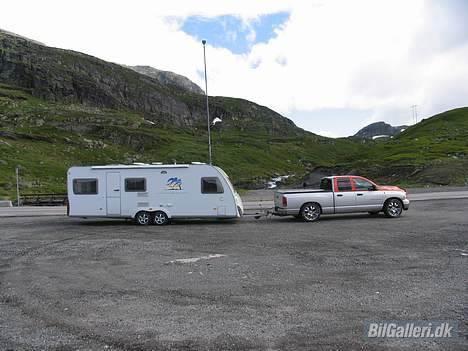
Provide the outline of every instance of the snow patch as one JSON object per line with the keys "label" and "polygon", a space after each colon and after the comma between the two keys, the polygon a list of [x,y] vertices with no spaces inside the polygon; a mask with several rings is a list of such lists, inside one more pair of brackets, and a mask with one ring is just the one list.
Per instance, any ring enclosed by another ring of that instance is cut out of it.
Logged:
{"label": "snow patch", "polygon": [[371,138],[374,140],[380,138],[387,138],[391,136],[388,135],[376,135]]}

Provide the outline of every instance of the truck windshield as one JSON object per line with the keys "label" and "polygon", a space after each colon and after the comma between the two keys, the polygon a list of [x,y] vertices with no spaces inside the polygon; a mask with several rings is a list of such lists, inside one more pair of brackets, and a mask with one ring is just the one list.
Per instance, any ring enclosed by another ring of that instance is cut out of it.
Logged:
{"label": "truck windshield", "polygon": [[320,185],[320,189],[324,190],[325,191],[332,191],[332,184],[331,179],[327,178],[323,178],[321,181]]}

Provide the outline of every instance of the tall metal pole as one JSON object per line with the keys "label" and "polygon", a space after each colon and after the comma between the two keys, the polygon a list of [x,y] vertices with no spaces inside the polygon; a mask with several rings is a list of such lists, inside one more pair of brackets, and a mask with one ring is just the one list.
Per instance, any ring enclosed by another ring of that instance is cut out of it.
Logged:
{"label": "tall metal pole", "polygon": [[205,85],[206,103],[207,121],[208,141],[209,161],[210,166],[212,163],[212,156],[211,135],[210,121],[209,106],[208,89],[207,82],[207,78],[206,57],[206,53],[205,48],[206,40],[202,40],[203,47],[204,61],[204,65]]}
{"label": "tall metal pole", "polygon": [[17,207],[21,206],[20,205],[20,200],[19,183],[19,167],[16,167],[16,184],[17,200]]}

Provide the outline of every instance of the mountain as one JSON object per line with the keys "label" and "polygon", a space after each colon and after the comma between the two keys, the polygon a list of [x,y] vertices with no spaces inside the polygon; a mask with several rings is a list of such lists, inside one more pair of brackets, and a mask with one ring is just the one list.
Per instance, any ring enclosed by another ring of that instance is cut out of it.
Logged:
{"label": "mountain", "polygon": [[392,137],[399,134],[408,127],[404,125],[400,126],[392,126],[384,122],[375,122],[359,130],[353,137],[365,139],[374,139],[384,137]]}
{"label": "mountain", "polygon": [[[206,116],[205,97],[194,93],[178,84],[167,84],[147,74],[138,73],[133,69],[109,62],[78,52],[48,47],[22,37],[2,31],[0,35],[0,82],[26,89],[34,96],[49,101],[138,112],[157,125],[191,129],[206,128]],[[304,133],[300,128],[296,127],[292,121],[267,108],[242,99],[211,97],[211,110],[213,118],[220,117],[223,121],[223,128],[243,129],[247,128],[260,132],[267,132],[282,135],[293,135]]]}
{"label": "mountain", "polygon": [[204,91],[196,84],[189,79],[181,75],[168,71],[159,70],[150,66],[127,66],[131,69],[137,72],[148,76],[156,79],[162,84],[166,86],[174,86],[185,90],[191,93],[198,94],[204,94]]}

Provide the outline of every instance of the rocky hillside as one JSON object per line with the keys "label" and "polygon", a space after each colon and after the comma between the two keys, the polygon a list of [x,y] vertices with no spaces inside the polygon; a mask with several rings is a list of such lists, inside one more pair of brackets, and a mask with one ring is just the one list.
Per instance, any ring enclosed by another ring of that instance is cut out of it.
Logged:
{"label": "rocky hillside", "polygon": [[199,94],[204,94],[204,90],[203,90],[196,84],[189,79],[181,75],[168,71],[159,70],[155,68],[148,66],[127,66],[137,72],[148,76],[156,79],[162,84],[166,86],[172,86],[183,89],[190,93]]}
{"label": "rocky hillside", "polygon": [[[165,84],[159,79],[139,73],[132,69],[77,52],[49,47],[3,31],[0,35],[0,82],[6,84],[26,89],[34,96],[48,101],[72,104],[80,104],[93,107],[132,111],[140,113],[147,119],[158,125],[191,129],[204,128],[206,121],[204,97],[191,92],[177,84]],[[254,131],[272,133],[279,135],[295,135],[304,133],[292,121],[267,108],[245,100],[219,97],[211,98],[211,110],[213,117],[223,118],[223,128],[243,129],[248,128]]]}
{"label": "rocky hillside", "polygon": [[354,137],[358,138],[367,139],[372,139],[384,137],[392,137],[399,134],[407,128],[405,125],[401,126],[392,126],[384,122],[375,122],[363,128],[356,133]]}

